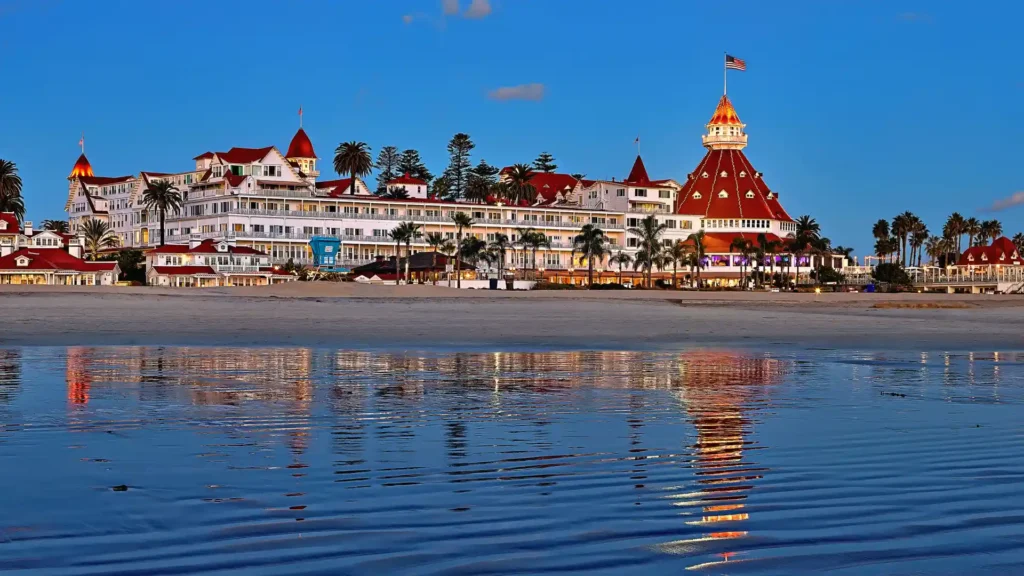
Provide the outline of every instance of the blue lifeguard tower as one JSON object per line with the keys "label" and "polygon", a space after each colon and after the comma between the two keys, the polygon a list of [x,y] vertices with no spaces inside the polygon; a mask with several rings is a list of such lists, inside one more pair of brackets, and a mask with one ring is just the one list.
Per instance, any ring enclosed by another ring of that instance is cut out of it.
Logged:
{"label": "blue lifeguard tower", "polygon": [[341,242],[339,238],[326,236],[314,236],[309,242],[313,257],[313,265],[318,270],[326,272],[348,272],[348,269],[340,265],[340,250]]}

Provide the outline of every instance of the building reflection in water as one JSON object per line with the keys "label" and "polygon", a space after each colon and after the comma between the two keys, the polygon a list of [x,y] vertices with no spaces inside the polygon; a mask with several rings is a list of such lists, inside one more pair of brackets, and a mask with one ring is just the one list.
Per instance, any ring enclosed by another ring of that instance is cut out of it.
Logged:
{"label": "building reflection in water", "polygon": [[0,349],[0,405],[12,402],[20,389],[22,377],[22,355],[20,349]]}
{"label": "building reflection in water", "polygon": [[726,543],[747,537],[744,525],[749,518],[748,500],[750,493],[768,469],[757,465],[750,457],[750,452],[760,447],[749,438],[754,417],[767,401],[771,387],[781,383],[791,366],[791,361],[723,352],[695,352],[680,355],[677,380],[673,383],[683,408],[690,417],[697,432],[696,443],[690,447],[691,462],[694,468],[695,490],[684,490],[670,496],[674,505],[688,509],[684,515],[700,517],[686,522],[691,526],[706,529],[700,536],[663,544],[659,548],[665,552],[690,556],[699,556],[714,552],[721,560],[699,564],[690,568],[704,568],[729,561],[735,554]]}

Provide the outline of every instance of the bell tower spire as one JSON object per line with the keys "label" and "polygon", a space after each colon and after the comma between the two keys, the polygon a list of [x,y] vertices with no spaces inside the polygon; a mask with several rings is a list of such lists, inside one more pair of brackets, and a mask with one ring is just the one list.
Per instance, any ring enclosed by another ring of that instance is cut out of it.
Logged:
{"label": "bell tower spire", "polygon": [[702,137],[703,146],[712,150],[733,149],[737,150],[742,149],[747,145],[747,136],[744,131],[745,125],[740,120],[730,100],[723,94],[710,121],[706,126],[708,133]]}

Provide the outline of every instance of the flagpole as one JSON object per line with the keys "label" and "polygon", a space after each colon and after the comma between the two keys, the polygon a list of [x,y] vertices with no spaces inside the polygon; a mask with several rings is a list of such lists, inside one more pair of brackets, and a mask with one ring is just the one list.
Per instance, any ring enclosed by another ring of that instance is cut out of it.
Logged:
{"label": "flagpole", "polygon": [[728,69],[726,63],[727,65],[727,53],[723,53],[723,95],[727,95],[727,73]]}

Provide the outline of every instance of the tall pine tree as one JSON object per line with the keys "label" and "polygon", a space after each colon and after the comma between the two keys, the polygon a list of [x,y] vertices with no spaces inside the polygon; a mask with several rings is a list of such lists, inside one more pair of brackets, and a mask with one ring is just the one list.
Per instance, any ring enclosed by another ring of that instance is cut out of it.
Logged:
{"label": "tall pine tree", "polygon": [[468,135],[464,133],[457,133],[451,140],[447,147],[450,159],[450,163],[445,172],[449,187],[448,199],[458,199],[464,197],[471,169],[470,152],[475,146]]}
{"label": "tall pine tree", "polygon": [[557,168],[553,156],[547,152],[542,152],[533,162],[533,169],[540,172],[554,172]]}
{"label": "tall pine tree", "polygon": [[377,194],[382,194],[387,193],[386,184],[402,174],[398,172],[401,157],[396,146],[386,146],[381,149],[378,155],[376,163],[374,166],[379,172],[377,179]]}
{"label": "tall pine tree", "polygon": [[492,185],[497,181],[497,177],[499,170],[497,167],[490,165],[482,158],[477,165],[471,169],[471,178],[479,178],[486,182],[488,185]]}
{"label": "tall pine tree", "polygon": [[398,163],[398,173],[403,174],[407,173],[413,177],[429,182],[433,179],[433,176],[423,163],[417,150],[407,149],[401,153]]}

